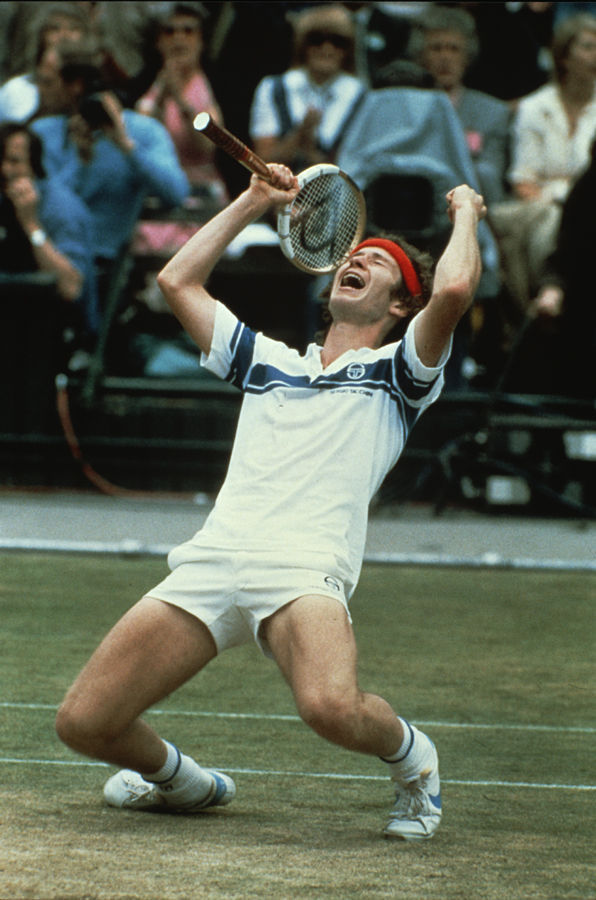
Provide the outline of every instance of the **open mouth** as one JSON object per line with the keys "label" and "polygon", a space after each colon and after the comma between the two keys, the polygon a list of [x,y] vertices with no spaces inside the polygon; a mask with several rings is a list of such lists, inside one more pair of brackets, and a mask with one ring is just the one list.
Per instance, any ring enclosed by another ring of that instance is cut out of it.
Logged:
{"label": "open mouth", "polygon": [[342,277],[340,283],[341,287],[346,287],[356,289],[362,289],[365,285],[364,279],[356,271],[347,271]]}

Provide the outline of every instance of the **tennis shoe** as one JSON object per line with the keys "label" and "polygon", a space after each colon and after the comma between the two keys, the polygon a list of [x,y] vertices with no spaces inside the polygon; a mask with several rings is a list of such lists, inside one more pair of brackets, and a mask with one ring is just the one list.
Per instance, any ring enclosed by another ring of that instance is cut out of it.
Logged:
{"label": "tennis shoe", "polygon": [[204,770],[214,778],[212,788],[205,798],[198,802],[189,804],[178,804],[168,803],[167,795],[159,790],[156,785],[143,779],[141,775],[125,768],[109,778],[104,787],[103,793],[107,804],[114,807],[138,810],[160,810],[166,812],[175,812],[190,813],[199,812],[210,807],[226,805],[232,801],[236,792],[235,783],[230,777],[218,771],[209,769]]}
{"label": "tennis shoe", "polygon": [[429,740],[429,747],[424,759],[420,773],[415,777],[406,781],[396,780],[396,800],[390,814],[389,820],[384,830],[385,836],[405,840],[417,840],[431,838],[439,826],[442,814],[440,784],[438,765],[438,757],[434,744]]}

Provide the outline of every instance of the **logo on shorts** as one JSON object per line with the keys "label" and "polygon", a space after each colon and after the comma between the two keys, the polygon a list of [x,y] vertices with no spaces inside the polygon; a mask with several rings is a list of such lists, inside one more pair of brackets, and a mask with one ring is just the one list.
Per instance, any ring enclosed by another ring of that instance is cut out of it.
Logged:
{"label": "logo on shorts", "polygon": [[352,363],[347,369],[347,377],[351,380],[359,380],[364,376],[365,372],[365,366],[360,363]]}
{"label": "logo on shorts", "polygon": [[334,577],[330,576],[326,576],[324,580],[326,585],[330,587],[339,592],[341,592],[341,585],[338,579]]}

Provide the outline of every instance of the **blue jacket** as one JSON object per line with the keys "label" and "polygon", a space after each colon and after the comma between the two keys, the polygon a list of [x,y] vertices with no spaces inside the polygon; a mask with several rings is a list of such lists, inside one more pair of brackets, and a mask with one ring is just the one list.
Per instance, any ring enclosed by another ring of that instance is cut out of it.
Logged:
{"label": "blue jacket", "polygon": [[99,324],[99,311],[95,269],[93,258],[93,220],[86,206],[78,196],[64,184],[55,179],[47,178],[37,182],[40,195],[39,220],[56,248],[67,257],[70,261],[83,275],[83,287],[77,299],[86,328],[91,333],[97,332]]}
{"label": "blue jacket", "polygon": [[80,160],[76,146],[68,134],[68,117],[63,115],[39,118],[30,125],[44,143],[44,164],[47,174],[59,176],[85,202],[92,216],[94,256],[113,260],[122,248],[129,242],[147,196],[157,196],[165,206],[173,207],[179,205],[191,191],[186,175],[180,165],[174,144],[166,128],[156,120],[130,110],[123,110],[123,116],[127,133],[136,146],[128,156],[103,134],[96,133],[91,161],[87,164]]}

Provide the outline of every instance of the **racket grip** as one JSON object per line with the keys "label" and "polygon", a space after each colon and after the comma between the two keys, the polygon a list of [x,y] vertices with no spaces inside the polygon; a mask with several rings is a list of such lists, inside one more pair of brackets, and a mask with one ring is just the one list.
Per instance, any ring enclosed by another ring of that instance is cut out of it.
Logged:
{"label": "racket grip", "polygon": [[193,124],[195,129],[204,135],[226,153],[243,165],[250,171],[258,175],[266,181],[270,181],[270,174],[266,163],[245,144],[225,128],[216,124],[208,113],[202,112],[195,117]]}

